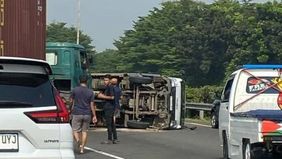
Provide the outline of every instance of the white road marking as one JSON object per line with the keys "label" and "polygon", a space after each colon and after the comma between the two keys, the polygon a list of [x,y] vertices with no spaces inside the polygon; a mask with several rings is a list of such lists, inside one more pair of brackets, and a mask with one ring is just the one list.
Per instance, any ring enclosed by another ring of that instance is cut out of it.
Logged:
{"label": "white road marking", "polygon": [[211,128],[212,127],[208,125],[195,123],[187,122],[187,124],[195,125],[198,126],[207,127]]}
{"label": "white road marking", "polygon": [[112,155],[114,154],[109,154],[109,153],[97,150],[94,149],[89,147],[85,147],[85,149],[90,151],[98,153],[103,155],[106,156],[116,159],[126,159],[118,156]]}
{"label": "white road marking", "polygon": [[[122,128],[117,128],[117,131],[120,132],[140,132],[144,133],[157,132],[165,132],[166,130],[150,129],[138,129]],[[101,132],[105,132],[108,130],[105,128],[91,128],[90,131]]]}

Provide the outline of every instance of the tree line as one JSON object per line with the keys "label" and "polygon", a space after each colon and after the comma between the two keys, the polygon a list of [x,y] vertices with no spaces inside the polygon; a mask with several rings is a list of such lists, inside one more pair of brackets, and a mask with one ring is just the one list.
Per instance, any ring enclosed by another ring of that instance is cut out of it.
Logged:
{"label": "tree line", "polygon": [[277,64],[282,62],[282,3],[277,1],[262,3],[253,3],[250,1],[219,0],[211,4],[207,4],[190,0],[179,0],[181,1],[167,2],[162,4],[161,8],[154,8],[147,16],[141,17],[135,22],[132,30],[127,30],[121,38],[116,40],[114,44],[118,50],[107,50],[101,53],[95,55],[96,62],[95,72],[143,72],[160,73],[165,75],[184,78],[189,86],[218,85],[233,71],[245,64]]}
{"label": "tree line", "polygon": [[[86,47],[89,53],[95,54],[93,71],[98,72],[140,72],[159,73],[165,75],[183,78],[189,86],[197,87],[207,85],[221,85],[226,77],[233,71],[245,64],[278,64],[282,62],[282,2],[277,1],[262,3],[253,3],[247,0],[242,2],[231,0],[219,0],[211,4],[206,4],[198,1],[186,0],[178,0],[180,1],[167,2],[163,3],[161,7],[152,9],[147,16],[140,17],[133,25],[133,29],[125,31],[124,35],[114,42],[117,49],[108,49],[100,53],[96,53],[94,48],[91,44],[91,38],[87,35],[81,32],[81,37],[82,45]],[[75,42],[75,28],[71,27],[67,28],[65,23],[50,23],[47,29],[47,41]]]}

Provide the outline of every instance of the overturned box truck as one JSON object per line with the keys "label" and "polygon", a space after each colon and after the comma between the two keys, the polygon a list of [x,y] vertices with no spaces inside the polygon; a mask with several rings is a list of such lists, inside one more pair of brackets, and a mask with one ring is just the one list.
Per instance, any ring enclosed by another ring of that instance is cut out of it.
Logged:
{"label": "overturned box truck", "polygon": [[0,56],[25,57],[30,58],[41,59],[45,60],[45,47],[46,13],[46,0],[0,0]]}
{"label": "overturned box truck", "polygon": [[[126,127],[135,128],[148,128],[148,127],[160,129],[180,129],[184,124],[185,96],[185,89],[184,82],[179,78],[167,77],[155,74],[135,73],[111,73],[110,75],[118,79],[120,87],[122,91],[121,102],[121,118],[117,118],[117,123]],[[99,93],[103,87],[103,78],[107,73],[92,73],[92,86],[95,93]],[[97,108],[97,113],[100,117],[102,113],[103,101],[98,99],[96,102]],[[102,117],[99,122],[103,123]]]}

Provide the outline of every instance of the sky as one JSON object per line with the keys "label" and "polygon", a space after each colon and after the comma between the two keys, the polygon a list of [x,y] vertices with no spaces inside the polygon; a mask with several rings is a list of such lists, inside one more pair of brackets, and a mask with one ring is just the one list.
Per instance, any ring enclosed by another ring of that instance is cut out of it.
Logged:
{"label": "sky", "polygon": [[[98,52],[104,51],[106,49],[113,49],[115,48],[113,44],[114,40],[118,40],[120,36],[122,36],[125,30],[132,29],[133,22],[138,20],[138,17],[147,15],[149,11],[156,7],[160,7],[160,3],[167,0],[80,0],[81,8],[81,17],[80,22],[81,26],[81,30],[92,38],[93,42],[92,43],[96,48]],[[70,26],[76,26],[77,22],[77,0],[47,0],[47,23],[56,22],[66,22]],[[203,0],[206,2],[211,3],[212,0]],[[255,0],[258,1],[265,1],[263,0]]]}

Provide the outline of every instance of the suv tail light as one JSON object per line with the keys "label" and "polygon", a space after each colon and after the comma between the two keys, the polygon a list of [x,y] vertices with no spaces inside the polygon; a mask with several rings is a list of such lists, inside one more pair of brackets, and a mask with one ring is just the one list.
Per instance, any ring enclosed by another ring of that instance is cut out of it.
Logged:
{"label": "suv tail light", "polygon": [[61,98],[59,94],[59,93],[56,92],[55,99],[57,107],[57,109],[55,110],[39,111],[29,112],[25,112],[26,115],[35,122],[38,123],[68,123],[69,121],[69,114],[67,108],[65,104]]}
{"label": "suv tail light", "polygon": [[277,103],[280,109],[282,110],[282,92],[280,92],[278,98],[277,99]]}

